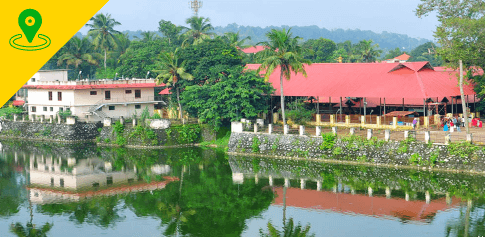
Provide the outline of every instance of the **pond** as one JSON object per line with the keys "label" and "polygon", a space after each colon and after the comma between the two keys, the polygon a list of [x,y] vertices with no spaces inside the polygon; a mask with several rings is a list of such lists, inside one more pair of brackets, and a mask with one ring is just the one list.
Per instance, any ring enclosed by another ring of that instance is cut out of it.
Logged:
{"label": "pond", "polygon": [[485,235],[485,177],[412,170],[330,164],[269,158],[240,157],[227,155],[222,151],[213,149],[187,148],[155,150],[97,147],[93,144],[43,144],[2,141],[0,159],[0,236],[208,236],[260,236],[260,231],[268,234],[268,223],[281,232],[292,220],[295,226],[309,227],[309,235],[322,236],[477,236]]}

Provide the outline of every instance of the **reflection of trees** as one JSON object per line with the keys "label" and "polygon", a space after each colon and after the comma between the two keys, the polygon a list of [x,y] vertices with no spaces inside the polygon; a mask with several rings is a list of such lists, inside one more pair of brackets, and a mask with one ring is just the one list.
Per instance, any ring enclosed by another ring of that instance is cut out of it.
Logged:
{"label": "reflection of trees", "polygon": [[472,200],[468,200],[466,204],[461,205],[459,209],[460,215],[457,219],[447,222],[446,227],[446,236],[480,236],[484,235],[485,231],[485,204],[482,199],[479,204],[473,204]]}
{"label": "reflection of trees", "polygon": [[16,224],[12,224],[11,228],[10,226],[10,231],[19,237],[43,237],[47,236],[47,232],[49,232],[53,225],[54,224],[48,223],[45,224],[39,228],[36,228],[35,224],[32,224],[32,222],[28,222],[25,227],[20,223],[17,222]]}
{"label": "reflection of trees", "polygon": [[314,234],[309,234],[310,228],[310,224],[304,227],[303,228],[299,222],[295,227],[294,223],[293,218],[290,218],[288,222],[289,223],[284,224],[283,229],[283,231],[279,231],[273,226],[271,222],[268,222],[267,226],[268,230],[266,234],[261,228],[260,231],[260,236],[265,237],[311,237],[316,235]]}
{"label": "reflection of trees", "polygon": [[[158,216],[167,227],[164,234],[169,235],[179,233],[183,235],[206,236],[223,236],[232,235],[237,236],[241,234],[245,227],[245,220],[258,214],[269,206],[274,196],[271,190],[263,189],[263,184],[256,184],[251,179],[241,185],[233,184],[231,170],[222,154],[218,154],[212,161],[209,166],[199,169],[200,158],[191,157],[190,153],[184,153],[179,160],[172,158],[172,167],[175,174],[179,174],[183,184],[175,182],[169,183],[165,189],[146,193],[138,193],[127,196],[124,202],[139,216]],[[185,172],[183,166],[186,166]]]}
{"label": "reflection of trees", "polygon": [[65,203],[47,204],[37,206],[37,210],[43,214],[54,215],[61,215],[70,214],[69,219],[80,224],[87,222],[88,223],[92,223],[98,226],[107,227],[114,224],[115,222],[124,219],[119,214],[120,208],[118,207],[119,199],[116,195],[111,197],[105,197],[95,198],[78,202]]}
{"label": "reflection of trees", "polygon": [[0,217],[5,216],[9,216],[14,214],[18,212],[20,203],[21,189],[22,189],[21,184],[18,184],[16,178],[16,173],[12,170],[13,168],[4,160],[0,157]]}

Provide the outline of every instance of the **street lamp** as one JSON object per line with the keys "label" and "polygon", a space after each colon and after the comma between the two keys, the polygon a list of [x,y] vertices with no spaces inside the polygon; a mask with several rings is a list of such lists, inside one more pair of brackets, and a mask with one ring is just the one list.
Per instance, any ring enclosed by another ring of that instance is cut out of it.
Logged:
{"label": "street lamp", "polygon": [[148,71],[146,77],[147,80],[150,73],[150,71]]}
{"label": "street lamp", "polygon": [[114,81],[115,80],[117,80],[117,77],[118,73],[115,73]]}
{"label": "street lamp", "polygon": [[80,79],[80,77],[82,73],[82,71],[79,71],[78,78],[79,81]]}

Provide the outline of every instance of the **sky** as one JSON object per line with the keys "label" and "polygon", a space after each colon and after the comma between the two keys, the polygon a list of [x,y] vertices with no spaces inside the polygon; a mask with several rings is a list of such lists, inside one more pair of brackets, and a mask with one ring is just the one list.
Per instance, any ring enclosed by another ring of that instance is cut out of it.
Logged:
{"label": "sky", "polygon": [[[345,29],[352,29],[369,30],[379,33],[385,31],[393,33],[406,34],[411,37],[434,40],[433,33],[439,23],[434,14],[423,18],[418,18],[414,12],[421,0],[339,0],[335,1],[321,0],[203,0],[203,5],[199,12],[199,16],[209,17],[213,26],[225,26],[233,23],[246,26],[258,26],[262,27],[287,25],[292,26],[308,26],[313,25],[331,30],[340,28]],[[186,25],[184,20],[194,15],[189,6],[189,0],[111,0],[98,12],[108,13],[123,25],[114,28],[119,31],[130,30],[157,31],[158,23],[161,19],[170,21],[177,25]],[[89,29],[84,26],[80,31],[85,35]]]}

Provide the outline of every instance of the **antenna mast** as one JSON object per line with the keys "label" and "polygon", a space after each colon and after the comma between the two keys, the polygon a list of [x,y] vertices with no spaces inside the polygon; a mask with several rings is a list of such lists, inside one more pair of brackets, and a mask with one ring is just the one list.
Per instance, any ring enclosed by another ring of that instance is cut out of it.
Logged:
{"label": "antenna mast", "polygon": [[189,2],[189,8],[193,10],[194,11],[194,15],[197,16],[198,16],[198,10],[203,7],[203,3],[202,1],[194,0]]}

